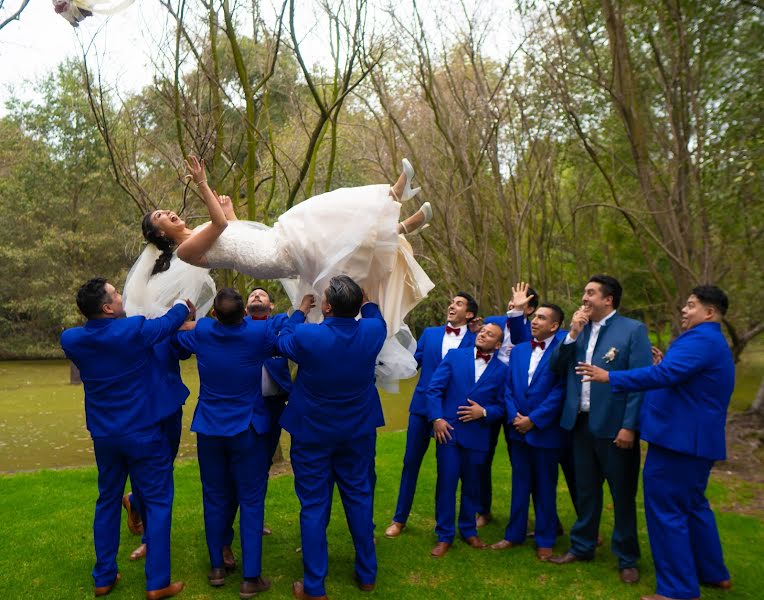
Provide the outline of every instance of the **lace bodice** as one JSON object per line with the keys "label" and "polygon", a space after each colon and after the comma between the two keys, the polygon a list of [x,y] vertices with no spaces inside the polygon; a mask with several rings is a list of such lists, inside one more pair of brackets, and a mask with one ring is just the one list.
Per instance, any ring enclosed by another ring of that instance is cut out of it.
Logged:
{"label": "lace bodice", "polygon": [[206,254],[209,268],[223,268],[232,269],[258,279],[283,279],[296,277],[299,273],[278,230],[255,222],[247,221],[231,221]]}

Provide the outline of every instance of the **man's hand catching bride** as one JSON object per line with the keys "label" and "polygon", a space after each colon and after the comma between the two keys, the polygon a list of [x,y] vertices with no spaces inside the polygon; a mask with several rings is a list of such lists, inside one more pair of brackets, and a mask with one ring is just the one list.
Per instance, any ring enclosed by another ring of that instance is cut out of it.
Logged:
{"label": "man's hand catching bride", "polygon": [[299,310],[306,314],[315,306],[315,296],[312,294],[308,294],[303,297],[299,307]]}
{"label": "man's hand catching bride", "polygon": [[190,154],[187,159],[184,161],[189,175],[197,187],[207,182],[204,160]]}
{"label": "man's hand catching bride", "polygon": [[190,299],[186,299],[185,302],[189,310],[189,313],[186,319],[186,321],[195,321],[196,319],[196,308],[194,304]]}

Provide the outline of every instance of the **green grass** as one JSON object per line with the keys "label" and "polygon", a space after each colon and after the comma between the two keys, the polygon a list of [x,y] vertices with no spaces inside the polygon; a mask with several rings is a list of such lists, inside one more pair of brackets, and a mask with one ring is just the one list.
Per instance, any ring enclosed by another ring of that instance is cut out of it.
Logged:
{"label": "green grass", "polygon": [[[617,580],[616,561],[605,544],[595,561],[560,567],[536,562],[532,545],[500,553],[473,550],[459,541],[442,561],[428,556],[434,541],[434,451],[428,452],[408,528],[400,539],[387,540],[381,534],[391,518],[396,498],[405,433],[389,433],[379,436],[377,465],[378,481],[375,510],[378,533],[379,585],[371,597],[403,599],[426,598],[598,599],[635,598],[654,591],[655,584],[640,499],[639,519],[642,550],[642,582],[628,589]],[[0,476],[0,599],[72,599],[92,597],[92,514],[96,493],[96,473],[93,467]],[[173,577],[188,583],[181,599],[237,599],[240,572],[233,574],[223,589],[211,589],[206,582],[208,562],[203,530],[200,486],[196,461],[186,459],[177,465],[173,531]],[[299,534],[299,505],[293,491],[291,475],[271,479],[267,498],[266,521],[275,533],[264,541],[264,575],[273,578],[273,588],[263,597],[290,598],[291,582],[302,576]],[[764,541],[764,523],[757,518],[722,512],[717,515],[727,563],[736,585],[732,593],[703,589],[703,598],[731,600],[760,597],[764,581],[759,559]],[[329,528],[330,570],[327,585],[328,595],[336,599],[369,598],[352,586],[353,550],[337,494]],[[119,564],[123,579],[110,598],[142,598],[144,586],[143,563],[130,562],[127,557],[139,539],[129,535],[123,521]],[[480,532],[488,543],[502,538],[509,499],[509,470],[502,440],[494,467],[497,519]],[[708,491],[712,503],[746,503],[745,491],[737,499],[729,496],[738,493],[713,481]],[[573,511],[561,480],[559,509],[567,530],[573,519]],[[612,530],[612,507],[606,504],[602,532],[607,538]],[[564,551],[568,539],[562,537],[556,548]]]}

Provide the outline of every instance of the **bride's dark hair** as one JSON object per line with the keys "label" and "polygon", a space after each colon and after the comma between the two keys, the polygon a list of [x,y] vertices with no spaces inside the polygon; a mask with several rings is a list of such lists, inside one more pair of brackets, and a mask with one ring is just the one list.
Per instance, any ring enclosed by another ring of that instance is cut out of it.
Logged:
{"label": "bride's dark hair", "polygon": [[151,218],[153,213],[147,213],[142,220],[142,232],[146,241],[156,246],[162,253],[157,259],[151,274],[152,275],[163,272],[169,269],[175,246],[175,243],[166,236],[161,234],[161,231],[152,223]]}

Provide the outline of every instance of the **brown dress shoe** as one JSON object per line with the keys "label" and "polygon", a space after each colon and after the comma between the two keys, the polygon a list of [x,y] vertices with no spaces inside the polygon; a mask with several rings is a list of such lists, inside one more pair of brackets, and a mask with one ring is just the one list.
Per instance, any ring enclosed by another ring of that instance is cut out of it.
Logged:
{"label": "brown dress shoe", "polygon": [[400,536],[402,532],[405,527],[405,523],[401,523],[393,521],[389,527],[385,531],[385,536],[388,538],[395,538]]}
{"label": "brown dress shoe", "polygon": [[132,510],[130,499],[130,494],[123,495],[122,503],[127,513],[127,527],[131,534],[136,535],[142,535],[144,532],[144,526],[140,514]]}
{"label": "brown dress shoe", "polygon": [[620,570],[620,577],[623,582],[629,584],[634,584],[638,582],[640,578],[639,571],[635,566],[630,568],[625,568]]}
{"label": "brown dress shoe", "polygon": [[146,593],[146,599],[149,600],[163,600],[161,599],[172,597],[178,594],[184,589],[185,585],[182,581],[177,581],[164,588],[156,590],[148,591]]}
{"label": "brown dress shoe", "polygon": [[94,594],[96,597],[103,596],[109,594],[113,590],[117,583],[121,578],[121,574],[118,572],[114,580],[110,585],[99,587],[94,587]]}
{"label": "brown dress shoe", "polygon": [[229,571],[234,571],[236,568],[236,560],[231,548],[231,547],[226,545],[222,547],[223,560],[225,569]]}
{"label": "brown dress shoe", "polygon": [[437,558],[443,557],[448,551],[452,544],[445,542],[438,542],[432,550],[430,555]]}
{"label": "brown dress shoe", "polygon": [[208,581],[211,586],[215,587],[219,587],[224,585],[226,576],[226,572],[225,568],[219,568],[213,568],[209,571],[208,576]]}
{"label": "brown dress shoe", "polygon": [[253,598],[258,593],[266,591],[271,588],[271,580],[259,576],[256,578],[246,579],[241,582],[239,595],[241,600],[247,600]]}
{"label": "brown dress shoe", "polygon": [[272,535],[273,532],[272,531],[269,527],[265,526],[263,526],[262,535],[264,536],[268,536]]}
{"label": "brown dress shoe", "polygon": [[470,546],[475,549],[483,549],[487,547],[487,544],[477,536],[468,536],[470,537],[464,538],[464,542]]}
{"label": "brown dress shoe", "polygon": [[476,527],[481,528],[485,526],[492,521],[492,515],[489,511],[489,513],[477,515],[476,522]]}
{"label": "brown dress shoe", "polygon": [[702,582],[701,585],[712,587],[724,590],[728,590],[732,589],[732,583],[730,579],[726,579],[728,580],[724,580],[717,582]]}
{"label": "brown dress shoe", "polygon": [[[651,594],[648,596],[643,596],[638,600],[674,600],[674,598],[670,598],[667,596],[663,596],[660,594]],[[690,600],[700,600],[700,598],[693,598]]]}
{"label": "brown dress shoe", "polygon": [[544,561],[548,561],[553,555],[553,549],[546,547],[540,547],[536,549],[536,555],[539,560]]}
{"label": "brown dress shoe", "polygon": [[560,565],[565,564],[576,562],[582,560],[569,551],[561,555],[556,556],[552,556],[547,559],[547,562]]}
{"label": "brown dress shoe", "polygon": [[490,544],[490,548],[494,550],[504,550],[516,547],[519,545],[505,539],[503,539],[491,545]]}
{"label": "brown dress shoe", "polygon": [[139,560],[146,557],[146,544],[140,544],[130,555],[130,560],[133,561]]}
{"label": "brown dress shoe", "polygon": [[311,596],[305,593],[304,586],[302,581],[294,581],[293,584],[293,597],[299,600],[328,600],[328,597],[326,595],[318,596]]}
{"label": "brown dress shoe", "polygon": [[370,592],[374,590],[377,584],[373,583],[362,583],[357,573],[354,573],[354,580],[356,584],[360,590],[366,592]]}

